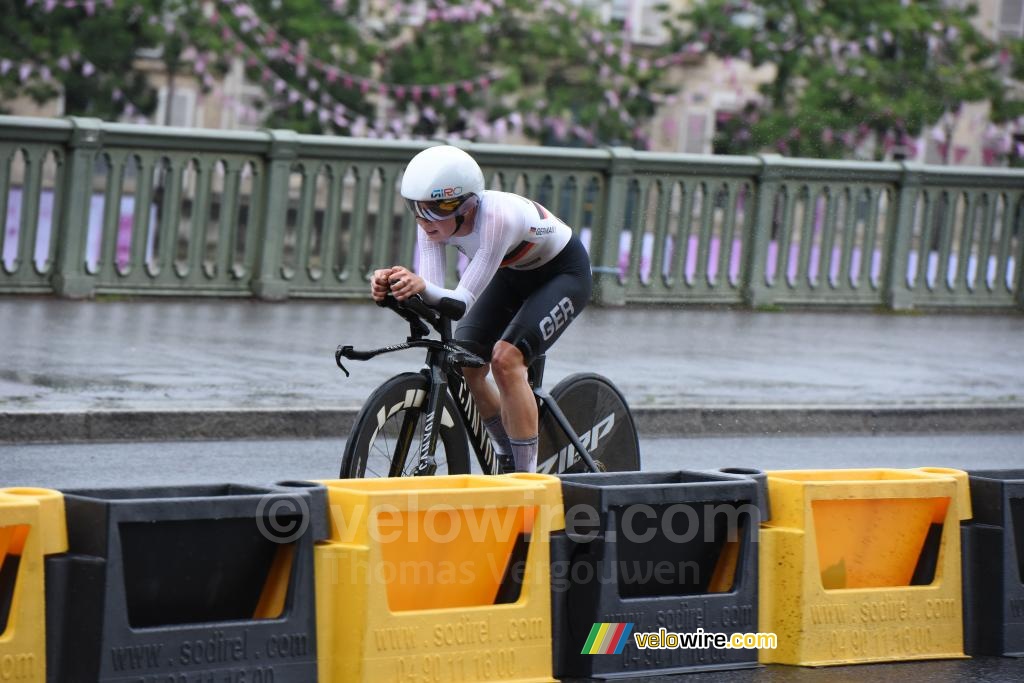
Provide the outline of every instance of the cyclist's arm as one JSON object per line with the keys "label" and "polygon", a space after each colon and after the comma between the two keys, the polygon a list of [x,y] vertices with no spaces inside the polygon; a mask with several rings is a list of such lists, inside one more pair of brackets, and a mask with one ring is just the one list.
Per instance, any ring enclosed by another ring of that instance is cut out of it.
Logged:
{"label": "cyclist's arm", "polygon": [[[466,311],[470,309],[496,272],[509,245],[503,242],[509,238],[506,213],[501,210],[477,213],[480,224],[473,228],[480,233],[480,247],[471,260],[454,291],[443,287],[444,277],[444,248],[441,244],[428,240],[422,231],[418,237],[418,244],[420,251],[420,275],[424,278],[426,287],[422,295],[428,304],[436,304],[444,297],[456,299],[466,304]],[[437,265],[438,257],[433,254],[434,249],[440,252],[440,268],[435,271],[433,267]]]}
{"label": "cyclist's arm", "polygon": [[443,284],[446,270],[446,252],[444,244],[430,241],[422,230],[417,229],[417,241],[418,263],[417,272],[428,284]]}
{"label": "cyclist's arm", "polygon": [[417,274],[423,277],[425,288],[421,295],[427,303],[436,304],[445,296],[452,297],[454,293],[443,287],[446,268],[446,252],[445,245],[441,243],[430,241],[422,230],[417,230],[417,240],[418,262]]}

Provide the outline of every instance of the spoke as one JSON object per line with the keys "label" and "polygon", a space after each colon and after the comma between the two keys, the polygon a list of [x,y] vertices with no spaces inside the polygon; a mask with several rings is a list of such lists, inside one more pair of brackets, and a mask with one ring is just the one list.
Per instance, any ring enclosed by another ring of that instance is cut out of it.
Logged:
{"label": "spoke", "polygon": [[[391,415],[380,428],[374,441],[368,445],[363,475],[367,477],[388,477],[411,476],[418,462],[418,447],[423,435],[423,425],[422,412],[414,409],[406,409]],[[439,433],[435,455],[438,466],[437,474],[446,474],[449,469],[443,441]]]}
{"label": "spoke", "polygon": [[402,474],[404,465],[410,460],[409,456],[419,417],[417,411],[405,410],[398,436],[394,449],[389,471],[390,476],[398,476]]}
{"label": "spoke", "polygon": [[385,422],[385,426],[382,429],[383,436],[384,440],[384,448],[380,451],[385,458],[387,455],[391,450],[388,446],[388,438],[386,430],[387,425]]}
{"label": "spoke", "polygon": [[[383,443],[383,448],[378,440],[370,446],[375,457],[380,456],[378,457],[389,466],[382,468],[386,471],[390,471],[391,458],[389,454],[390,450],[389,444],[390,440],[388,433],[388,426],[387,421],[378,434]],[[384,474],[378,473],[375,469],[374,473],[379,477],[388,476]]]}

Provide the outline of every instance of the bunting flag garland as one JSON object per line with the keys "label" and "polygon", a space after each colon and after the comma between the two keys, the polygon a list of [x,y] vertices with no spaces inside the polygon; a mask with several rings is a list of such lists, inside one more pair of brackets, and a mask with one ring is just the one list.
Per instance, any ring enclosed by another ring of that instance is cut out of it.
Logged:
{"label": "bunting flag garland", "polygon": [[[357,90],[363,94],[374,92],[395,100],[409,100],[419,104],[423,99],[453,98],[460,92],[469,93],[486,91],[500,75],[493,72],[458,82],[430,84],[400,84],[384,82],[347,72],[339,67],[308,56],[302,47],[282,38],[243,0],[218,0],[240,23],[244,34],[252,37],[270,59],[281,59],[294,68],[298,77],[304,77],[311,67],[330,84],[340,83],[344,88]],[[679,52],[654,59],[634,58],[628,47],[618,46],[609,41],[606,34],[596,29],[589,34],[589,42],[583,37],[580,42],[587,51],[589,62],[600,65],[602,78],[614,79],[609,64],[613,63],[620,69],[635,68],[642,72],[683,64],[706,49],[702,44],[688,44]],[[503,0],[477,0],[469,5],[451,5],[435,0],[433,9],[426,11],[421,21],[425,24],[431,21],[471,20],[484,16],[491,16],[503,8]],[[572,20],[579,19],[579,10],[563,0],[544,0],[539,6],[542,11],[555,12]],[[314,79],[307,84],[314,92],[321,84]],[[395,12],[404,10],[403,3],[394,3],[392,7]],[[615,81],[604,86],[609,93],[616,87]]]}
{"label": "bunting flag garland", "polygon": [[[260,54],[254,51],[225,22],[220,22],[222,39],[231,44],[230,52],[244,57],[246,65],[257,70],[264,86],[292,106],[298,105],[305,116],[315,116],[323,124],[331,123],[335,128],[357,132],[367,126],[365,119],[352,113],[346,106],[322,92],[323,83],[318,78],[367,94],[371,93],[416,105],[404,116],[365,130],[366,134],[374,136],[408,135],[422,116],[444,127],[424,100],[446,99],[450,105],[458,93],[485,92],[498,75],[491,73],[459,82],[415,85],[388,83],[360,76],[308,56],[306,46],[291,43],[266,24],[244,0],[218,0],[240,24],[244,34],[255,40],[261,52],[271,59],[282,59],[306,82],[301,90],[277,75]],[[593,132],[558,117],[532,117],[526,122],[516,113],[489,121],[481,112],[460,112],[460,130],[449,134],[455,138],[502,137],[525,126],[538,130],[545,128],[562,138],[569,134],[591,143],[596,138]],[[621,98],[617,90],[622,80],[609,67],[649,69],[652,63],[647,60],[634,61],[629,52],[606,41],[606,35],[595,29],[588,45],[588,59],[601,65],[603,75],[608,81],[605,94],[609,110],[615,110],[625,125],[633,124],[632,118],[621,107]],[[420,22],[453,21],[474,21],[481,17],[491,16],[503,7],[503,0],[479,1],[463,6],[451,6],[435,0],[434,7],[423,14]],[[24,83],[34,76],[49,82],[53,76],[47,67],[0,60],[0,76],[15,68],[20,82]],[[190,49],[194,73],[208,91],[217,85],[206,67],[217,55],[199,54]],[[95,0],[46,0],[40,4],[47,13],[59,7],[82,7],[90,16],[97,6]],[[544,0],[540,9],[578,17],[578,10],[560,2]],[[87,61],[79,65],[82,75],[88,77],[96,73],[95,67]],[[59,70],[68,71],[73,67],[70,59],[63,57],[57,63]],[[125,112],[129,119],[136,114],[134,106],[127,102]],[[113,8],[113,0],[100,0],[106,7]],[[235,102],[226,102],[227,106],[245,106]],[[243,113],[251,119],[254,109]],[[37,0],[25,0],[30,7]],[[344,7],[344,3],[335,3],[336,8]],[[160,21],[153,15],[151,24]]]}
{"label": "bunting flag garland", "polygon": [[[7,58],[1,58],[0,63],[0,77],[6,76],[9,72],[15,74],[19,84],[25,84],[34,79],[46,84],[59,85],[60,83],[49,66],[28,61],[15,62]],[[76,72],[87,78],[97,73],[96,67],[87,60],[82,61],[79,54],[74,60],[70,57],[64,56],[58,59],[57,66],[62,72]]]}
{"label": "bunting flag garland", "polygon": [[[375,137],[410,137],[424,121],[437,128],[432,137],[501,140],[520,131],[548,131],[559,139],[574,137],[591,145],[600,142],[596,130],[582,126],[568,116],[543,115],[544,103],[538,103],[538,112],[488,117],[485,106],[494,83],[505,75],[497,68],[487,68],[474,77],[448,82],[418,84],[390,82],[359,73],[356,63],[344,63],[340,52],[330,63],[312,54],[306,42],[290,40],[257,13],[247,0],[211,0],[216,9],[212,18],[226,46],[217,54],[188,48],[182,56],[206,91],[212,91],[245,122],[255,125],[261,117],[257,110],[223,91],[209,66],[222,59],[237,57],[272,99],[338,132]],[[705,55],[720,38],[708,32],[672,52],[649,47],[634,52],[628,24],[621,36],[597,26],[578,35],[582,65],[594,69],[600,100],[596,109],[604,116],[614,117],[639,145],[645,145],[647,133],[624,105],[642,98],[659,107],[688,103],[680,93],[660,93],[636,86],[636,76],[656,77],[658,71],[685,65]],[[386,68],[387,56],[406,46],[417,32],[439,23],[490,22],[513,11],[531,20],[545,18],[555,39],[562,24],[582,25],[588,15],[579,0],[539,0],[525,7],[519,2],[511,9],[504,0],[472,0],[456,3],[445,0],[401,1],[375,5],[373,11],[389,26],[410,27],[413,31],[398,31],[379,62]],[[978,113],[958,121],[956,111],[914,136],[895,130],[881,136],[877,144],[889,154],[901,146],[912,159],[929,146],[953,163],[963,163],[969,150],[953,141],[968,130],[981,141],[981,156],[985,164],[1002,163],[1008,158],[1024,158],[1024,144],[1015,137],[1024,131],[1024,119],[995,126]],[[835,65],[839,73],[854,77],[864,57],[882,55],[905,37],[886,31],[866,31],[854,41],[825,33],[801,46],[782,36],[776,48],[797,50]],[[78,53],[26,60],[8,56],[0,58],[0,78],[26,86],[38,83],[58,86],[68,73],[87,78],[104,78],[95,65]],[[87,18],[117,7],[114,0],[21,0],[35,12],[81,11]],[[940,57],[966,39],[958,27],[937,21],[923,31],[922,46],[928,55]],[[842,145],[851,151],[870,143],[876,132],[864,126],[848,131],[827,128],[816,133],[824,145]],[[359,94],[385,112],[375,123],[336,98],[341,88]],[[743,94],[743,72],[738,73],[736,60],[725,58],[716,74],[721,90]],[[356,9],[348,0],[330,0],[323,5],[349,18]],[[124,103],[126,117],[133,118],[138,110],[120,91],[112,93],[115,101]],[[1001,68],[1011,68],[1012,54],[1006,48],[995,55]],[[123,4],[119,8],[136,18],[148,12],[140,5]],[[777,143],[783,152],[801,136],[798,130]],[[754,29],[754,37],[766,45],[772,38]],[[749,64],[749,50],[736,56]],[[150,24],[166,20],[152,14]],[[741,127],[736,136],[751,135]]]}
{"label": "bunting flag garland", "polygon": [[[77,52],[59,56],[49,65],[26,60],[16,62],[8,58],[0,58],[0,78],[12,73],[20,85],[27,85],[34,81],[60,89],[63,85],[64,74],[75,74],[86,79],[101,79],[103,75],[97,66]],[[114,0],[25,0],[26,7],[38,6],[45,13],[49,14],[59,9],[82,9],[87,17],[96,16],[97,10],[101,8],[112,10],[115,6]],[[146,118],[141,115],[136,105],[126,98],[125,94],[119,89],[113,89],[112,98],[115,102],[124,102],[122,113],[124,119],[141,123],[147,122]],[[140,6],[134,5],[132,14],[137,15],[143,12]]]}
{"label": "bunting flag garland", "polygon": [[108,9],[114,9],[114,0],[25,0],[25,6],[28,7],[39,5],[43,12],[49,14],[59,8],[70,9],[74,9],[78,8],[84,10],[88,16],[93,16],[98,5],[101,4]]}
{"label": "bunting flag garland", "polygon": [[[461,90],[466,93],[487,89],[490,84],[499,77],[497,73],[489,72],[475,78],[453,82],[422,85],[412,85],[389,83],[347,72],[336,66],[327,64],[315,57],[311,58],[297,45],[283,39],[277,40],[276,32],[268,28],[252,7],[242,0],[219,0],[221,4],[230,9],[232,15],[241,22],[243,31],[252,37],[270,58],[284,61],[294,68],[302,78],[311,66],[332,84],[340,82],[346,89],[355,89],[364,94],[372,91],[391,98],[419,101],[426,96],[436,99],[442,95],[453,97]],[[312,78],[309,82],[313,91],[321,84]]]}
{"label": "bunting flag garland", "polygon": [[[77,74],[87,79],[100,76],[98,68],[90,61],[77,52],[59,56],[49,65],[27,60],[15,61],[9,58],[0,58],[0,78],[12,73],[19,84],[26,85],[33,81],[59,88],[62,84],[62,74]],[[114,0],[24,0],[24,6],[30,8],[36,6],[44,13],[50,14],[59,9],[73,10],[78,9],[85,11],[86,18],[96,16],[98,9],[114,10],[115,6]],[[144,10],[136,4],[133,9],[133,13],[138,14]],[[128,107],[134,108],[129,102]]]}
{"label": "bunting flag garland", "polygon": [[[213,14],[210,18],[211,23],[221,26],[221,34],[224,39],[242,47],[246,65],[251,68],[259,71],[261,81],[272,92],[278,95],[285,95],[290,105],[303,101],[304,109],[308,108],[308,102],[313,102],[310,97],[291,86],[273,70],[260,54],[250,49],[226,22],[221,21],[217,14]],[[349,111],[345,105],[335,100],[324,92],[322,96],[327,105],[340,112],[342,116]]]}
{"label": "bunting flag garland", "polygon": [[[418,109],[366,130],[366,134],[372,137],[412,136],[411,130],[422,117],[430,119],[425,100],[438,100],[443,97],[450,106],[459,92],[468,94],[485,91],[499,75],[491,73],[472,79],[450,83],[428,84],[393,84],[355,75],[307,56],[302,47],[279,37],[275,31],[269,28],[243,0],[219,0],[240,23],[245,34],[252,37],[269,59],[280,58],[295,70],[297,76],[305,78],[310,65],[330,84],[358,90],[365,95],[372,93],[413,104]],[[231,26],[215,13],[211,20],[220,26],[222,38],[233,45],[235,53],[243,55],[247,66],[259,71],[261,81],[268,90],[285,99],[289,105],[300,105],[304,116],[315,116],[323,125],[329,122],[356,135],[356,126],[347,107],[325,94],[319,106],[310,95],[322,90],[323,82],[312,77],[306,78],[302,91],[275,73],[273,67],[243,41]],[[462,113],[460,128],[440,135],[456,139],[502,138],[525,127],[539,130],[546,128],[563,138],[568,132],[590,144],[596,140],[596,133],[557,117],[546,117],[524,122],[518,112],[489,120],[479,111]],[[629,126],[635,122],[623,108],[616,113]],[[616,102],[618,94],[609,89],[609,98]]]}

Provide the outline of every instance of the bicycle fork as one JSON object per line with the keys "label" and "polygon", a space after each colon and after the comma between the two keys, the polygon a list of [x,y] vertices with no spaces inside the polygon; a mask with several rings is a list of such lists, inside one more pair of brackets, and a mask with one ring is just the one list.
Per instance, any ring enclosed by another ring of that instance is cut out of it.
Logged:
{"label": "bicycle fork", "polygon": [[413,472],[413,476],[431,476],[435,474],[437,469],[437,463],[435,455],[442,415],[443,405],[443,397],[447,389],[447,380],[443,371],[437,364],[430,363],[430,389],[428,395],[427,409],[424,413],[424,426],[421,439],[418,462]]}

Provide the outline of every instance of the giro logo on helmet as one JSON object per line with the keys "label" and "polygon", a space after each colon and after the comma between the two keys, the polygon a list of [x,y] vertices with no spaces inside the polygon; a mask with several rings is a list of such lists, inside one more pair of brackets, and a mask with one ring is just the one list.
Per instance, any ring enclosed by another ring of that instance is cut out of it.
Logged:
{"label": "giro logo on helmet", "polygon": [[463,188],[460,186],[456,187],[439,188],[431,191],[431,199],[439,199],[457,197],[463,194]]}
{"label": "giro logo on helmet", "polygon": [[401,189],[401,194],[412,212],[420,219],[431,222],[467,214],[475,208],[478,199],[485,190],[484,176],[475,161],[464,151],[453,146],[441,145],[427,148],[416,155],[408,164],[403,174]]}

